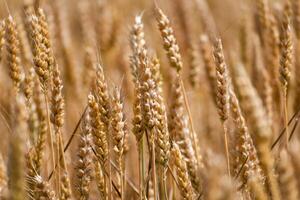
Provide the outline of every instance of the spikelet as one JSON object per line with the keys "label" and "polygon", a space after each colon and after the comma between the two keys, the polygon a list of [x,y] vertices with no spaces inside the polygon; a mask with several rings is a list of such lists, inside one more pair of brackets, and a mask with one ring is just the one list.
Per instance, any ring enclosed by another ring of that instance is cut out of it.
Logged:
{"label": "spikelet", "polygon": [[250,179],[253,174],[257,177],[257,181],[261,182],[265,181],[263,175],[257,155],[256,148],[255,148],[251,137],[244,117],[240,108],[239,101],[232,90],[230,93],[230,103],[232,114],[233,119],[236,127],[236,137],[237,139],[235,149],[237,153],[235,164],[236,168],[235,174],[237,174],[243,165],[244,169],[241,173],[243,182],[246,183]]}
{"label": "spikelet", "polygon": [[133,108],[134,116],[132,120],[133,127],[132,130],[136,138],[137,142],[139,142],[142,138],[144,130],[143,131],[142,118],[141,97],[141,88],[139,80],[138,67],[138,55],[142,48],[144,48],[145,44],[143,25],[141,18],[141,16],[136,16],[135,19],[135,23],[131,31],[130,37],[130,41],[131,45],[132,55],[130,58],[130,64],[132,76],[133,78],[134,86],[135,100],[134,98]]}
{"label": "spikelet", "polygon": [[191,59],[189,75],[189,81],[191,85],[193,88],[197,88],[199,85],[199,75],[200,71],[199,60],[199,56],[198,47],[196,45],[192,45],[192,47],[190,51],[191,56],[190,54]]}
{"label": "spikelet", "polygon": [[118,176],[118,183],[121,189],[121,193],[123,196],[124,182],[123,184],[124,168],[124,146],[125,134],[126,134],[124,117],[123,110],[123,104],[121,100],[121,96],[119,88],[115,88],[112,99],[112,107],[111,118],[113,145],[113,149],[115,153],[116,157],[118,171],[120,172],[120,176]]}
{"label": "spikelet", "polygon": [[285,149],[281,151],[280,156],[280,160],[278,164],[278,168],[279,180],[280,188],[282,197],[287,200],[295,200],[299,199],[299,194],[297,188],[297,181],[295,178],[296,175],[291,161],[291,158],[287,151]]}
{"label": "spikelet", "polygon": [[36,187],[36,185],[34,181],[32,181],[36,175],[35,167],[33,161],[33,159],[35,155],[34,149],[32,148],[30,148],[28,152],[27,152],[25,156],[26,160],[26,174],[27,172],[26,186],[30,189],[27,189],[28,196],[34,196],[35,191]]}
{"label": "spikelet", "polygon": [[93,137],[93,141],[95,146],[95,150],[97,154],[102,160],[102,162],[105,162],[107,158],[108,152],[108,147],[107,138],[105,130],[106,130],[104,124],[101,120],[101,115],[98,103],[97,104],[95,97],[91,93],[88,97],[89,111],[91,127],[91,133]]}
{"label": "spikelet", "polygon": [[97,17],[96,20],[95,25],[96,23],[96,30],[97,42],[98,44],[101,48],[101,50],[107,50],[109,46],[109,40],[110,40],[113,33],[111,31],[113,25],[112,24],[111,7],[110,9],[109,4],[107,0],[99,0],[101,1],[97,1],[95,6],[96,6],[97,13],[96,16]]}
{"label": "spikelet", "polygon": [[273,124],[274,116],[273,93],[273,89],[269,74],[265,71],[267,70],[263,70],[262,72],[263,80],[263,101],[267,114],[268,119],[271,127],[272,129],[272,134],[274,130],[274,122]]}
{"label": "spikelet", "polygon": [[10,71],[10,76],[13,82],[15,91],[17,92],[20,90],[20,86],[22,79],[22,69],[20,63],[20,44],[16,24],[12,16],[9,16],[6,20],[5,24],[6,26],[6,35],[5,33],[6,42],[8,66]]}
{"label": "spikelet", "polygon": [[290,23],[290,6],[288,2],[287,4],[284,11],[284,15],[282,29],[281,51],[280,68],[280,80],[285,91],[287,89],[290,78],[291,69],[292,65],[293,44],[292,43],[292,35]]}
{"label": "spikelet", "polygon": [[30,49],[30,47],[27,35],[25,26],[20,14],[19,13],[16,17],[16,21],[17,27],[16,27],[17,29],[20,49],[21,62],[23,66],[25,69],[30,66],[30,64],[32,57]]}
{"label": "spikelet", "polygon": [[58,147],[59,153],[57,154],[61,156],[58,158],[62,158],[59,160],[60,164],[59,162],[61,169],[61,175],[59,183],[60,183],[59,185],[61,193],[60,194],[60,199],[63,200],[67,200],[72,199],[72,195],[70,181],[66,164],[65,160],[64,147],[62,138],[61,134],[58,134],[58,139],[57,144],[58,142]]}
{"label": "spikelet", "polygon": [[278,25],[276,21],[275,17],[270,17],[270,24],[269,33],[267,38],[268,46],[266,58],[266,64],[268,71],[270,75],[269,75],[273,80],[272,79],[272,84],[276,90],[278,90],[279,82],[277,77],[279,76],[280,52],[280,39],[279,34]]}
{"label": "spikelet", "polygon": [[105,177],[102,173],[102,168],[106,165],[104,165],[108,158],[109,150],[108,142],[105,125],[101,119],[101,113],[99,105],[96,100],[95,96],[93,94],[89,94],[88,99],[89,111],[91,130],[94,146],[97,158],[99,158],[100,159],[96,161],[94,165],[96,174],[96,181],[100,194],[104,197],[106,197]]}
{"label": "spikelet", "polygon": [[28,121],[27,121],[30,134],[30,139],[32,143],[35,143],[37,139],[38,121],[38,117],[36,111],[36,106],[33,99],[34,93],[34,85],[35,73],[33,67],[31,67],[27,73],[26,73],[24,81],[22,83],[22,92],[24,95],[26,99],[26,104],[28,116]]}
{"label": "spikelet", "polygon": [[268,40],[270,29],[270,19],[271,15],[270,8],[268,2],[268,0],[259,0],[257,1],[256,2],[257,12],[259,24],[259,35],[263,46],[266,47],[268,46]]}
{"label": "spikelet", "polygon": [[98,190],[100,193],[101,200],[102,199],[107,199],[107,189],[105,184],[106,184],[105,180],[105,176],[103,172],[103,169],[98,161],[97,163],[96,161],[95,166],[95,177],[96,183]]}
{"label": "spikelet", "polygon": [[[95,24],[94,20],[91,15],[91,6],[93,6],[91,2],[83,0],[79,0],[77,5],[80,16],[80,26],[82,34],[83,42],[84,40],[85,45],[90,46],[91,44],[92,46],[95,41],[96,34],[94,26]],[[105,25],[105,23],[103,23],[101,24]]]}
{"label": "spikelet", "polygon": [[168,131],[167,116],[166,110],[163,97],[162,84],[160,70],[160,65],[159,60],[154,58],[152,61],[151,66],[151,71],[153,80],[155,84],[155,88],[154,91],[156,94],[154,99],[154,103],[153,107],[154,111],[154,121],[156,121],[155,129],[156,135],[156,148],[159,161],[163,168],[165,168],[168,162],[170,154],[170,136]]}
{"label": "spikelet", "polygon": [[34,69],[32,68],[31,67],[25,77],[24,81],[23,92],[26,99],[28,105],[32,100],[33,95],[34,81]]}
{"label": "spikelet", "polygon": [[91,180],[91,167],[90,169],[91,161],[91,149],[90,145],[91,143],[90,139],[91,133],[91,129],[89,123],[89,115],[86,115],[85,120],[82,126],[79,139],[77,155],[78,159],[76,167],[77,179],[77,183],[76,187],[81,200],[88,200],[89,198],[90,186],[89,187]]}
{"label": "spikelet", "polygon": [[90,80],[93,80],[95,76],[94,74],[95,70],[95,65],[92,53],[93,53],[92,49],[88,47],[85,48],[84,58],[84,62],[83,64],[84,66],[82,70],[82,83],[84,87],[89,89],[91,85],[92,81]]}
{"label": "spikelet", "polygon": [[42,94],[40,85],[38,80],[35,80],[35,84],[33,97],[33,101],[36,107],[36,111],[38,122],[37,133],[38,133],[37,137],[37,141],[35,145],[36,156],[33,160],[37,173],[40,174],[40,170],[42,165],[42,163],[45,147],[45,143],[48,130],[47,123],[47,119],[45,109],[45,107],[43,103],[43,96]]}
{"label": "spikelet", "polygon": [[257,151],[258,157],[260,161],[262,169],[266,177],[269,188],[273,199],[280,199],[280,196],[278,184],[274,174],[273,165],[274,167],[274,159],[269,147],[270,147],[271,128],[268,122],[266,113],[265,109],[262,104],[262,102],[252,84],[245,70],[242,65],[239,65],[234,67],[236,78],[236,86],[240,99],[241,106],[243,111],[247,114],[249,121],[253,126],[252,127],[254,143],[256,147]]}
{"label": "spikelet", "polygon": [[39,21],[39,20],[35,15],[31,15],[28,20],[30,24],[30,35],[32,40],[32,44],[31,42],[33,56],[34,58],[35,70],[40,80],[43,90],[47,90],[47,87],[49,79],[50,74],[49,69],[47,58],[48,57],[46,48],[44,43],[43,42],[45,39],[41,32],[41,27]]}
{"label": "spikelet", "polygon": [[51,102],[51,115],[50,119],[54,127],[56,133],[60,132],[62,127],[63,127],[64,121],[64,99],[62,95],[62,91],[63,87],[61,78],[60,77],[60,72],[57,64],[53,70],[53,78],[52,82],[53,82]]}
{"label": "spikelet", "polygon": [[178,75],[174,82],[172,103],[171,105],[170,112],[169,127],[172,140],[176,141],[186,162],[187,166],[188,173],[193,187],[197,192],[201,192],[201,188],[200,181],[198,171],[199,166],[195,155],[195,151],[193,148],[191,138],[191,132],[188,126],[187,117],[184,112],[184,99],[181,88],[180,83],[180,79]]}
{"label": "spikelet", "polygon": [[104,74],[102,66],[99,64],[97,64],[96,69],[96,77],[95,90],[94,94],[96,98],[99,108],[100,116],[102,121],[104,125],[105,130],[107,133],[109,126],[110,116],[110,106],[109,101],[110,99],[108,94],[108,90]]}
{"label": "spikelet", "polygon": [[52,46],[50,40],[50,36],[48,23],[43,9],[39,8],[38,7],[37,12],[38,21],[40,28],[40,33],[43,39],[42,40],[43,45],[44,43],[45,50],[46,56],[47,54],[46,60],[48,64],[48,69],[50,73],[50,75],[51,77],[51,73],[55,66],[54,65],[54,56],[52,50]]}
{"label": "spikelet", "polygon": [[48,188],[50,187],[48,182],[44,181],[41,176],[38,175],[34,177],[34,181],[36,186],[35,193],[35,198],[39,199],[56,200],[55,194],[55,192]]}
{"label": "spikelet", "polygon": [[170,24],[168,17],[164,14],[162,10],[158,8],[155,9],[156,14],[156,18],[158,25],[159,30],[161,34],[163,41],[164,48],[167,53],[167,56],[169,60],[171,66],[173,67],[179,72],[181,71],[183,64],[181,56],[179,51],[179,47],[173,32],[174,32]]}
{"label": "spikelet", "polygon": [[178,179],[177,179],[182,198],[185,200],[191,200],[195,198],[195,194],[194,194],[190,180],[188,175],[186,163],[183,157],[177,144],[173,143],[172,152],[173,157],[174,161],[174,164],[176,171]]}
{"label": "spikelet", "polygon": [[217,82],[216,87],[216,99],[218,110],[219,115],[221,120],[224,121],[228,119],[229,101],[228,87],[229,87],[227,66],[224,59],[223,50],[222,44],[220,39],[218,39],[215,44],[214,47],[214,56],[216,68],[216,78]]}

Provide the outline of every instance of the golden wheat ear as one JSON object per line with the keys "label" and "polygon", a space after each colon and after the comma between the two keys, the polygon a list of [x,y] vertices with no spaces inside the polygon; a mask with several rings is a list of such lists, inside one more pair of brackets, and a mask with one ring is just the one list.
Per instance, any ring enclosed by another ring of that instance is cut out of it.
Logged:
{"label": "golden wheat ear", "polygon": [[179,51],[179,47],[176,38],[175,38],[173,29],[170,24],[170,22],[168,18],[159,7],[155,9],[156,18],[158,25],[159,30],[161,34],[161,36],[163,40],[163,46],[167,54],[167,56],[169,60],[170,65],[175,68],[178,72],[180,72],[183,66],[183,62]]}

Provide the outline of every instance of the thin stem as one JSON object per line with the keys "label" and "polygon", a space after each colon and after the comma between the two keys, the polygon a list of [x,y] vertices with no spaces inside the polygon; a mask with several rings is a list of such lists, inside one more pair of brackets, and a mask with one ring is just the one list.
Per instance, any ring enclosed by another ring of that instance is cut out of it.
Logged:
{"label": "thin stem", "polygon": [[144,200],[145,198],[145,190],[144,186],[145,176],[145,161],[144,154],[145,148],[144,150],[145,137],[143,133],[142,138],[141,138],[139,142],[138,140],[139,161],[139,180],[140,196],[140,200]]}
{"label": "thin stem", "polygon": [[[157,199],[157,182],[156,173],[155,158],[156,160],[155,155],[155,143],[154,138],[150,139],[153,141],[151,141],[152,145],[152,168],[153,178],[153,182],[154,194],[155,200]],[[153,135],[152,137],[154,137]]]}
{"label": "thin stem", "polygon": [[[108,188],[108,199],[111,200],[112,200],[112,171],[111,164],[112,163],[108,162],[108,179],[109,179],[108,183],[109,181],[108,185],[109,183]],[[111,142],[109,138],[108,139],[108,147],[109,145],[108,159],[110,162],[111,158]]]}
{"label": "thin stem", "polygon": [[[47,91],[46,89],[42,90],[44,91],[44,95],[46,107],[47,120],[48,132],[50,140],[51,155],[53,168],[54,174],[55,172],[55,165],[56,167],[55,161],[54,146],[54,142],[52,136],[51,126],[50,124],[49,107],[48,102]],[[55,181],[55,187],[58,187],[59,183],[58,184],[57,176]]]}
{"label": "thin stem", "polygon": [[226,155],[227,163],[227,168],[229,177],[231,177],[230,162],[229,154],[228,141],[228,131],[226,126],[226,122],[228,121],[224,121],[223,123],[224,135],[224,142]]}
{"label": "thin stem", "polygon": [[[59,133],[56,132],[56,142],[57,140],[56,146],[57,154],[56,159],[57,163],[60,163],[60,159],[62,155],[60,155],[60,150],[58,142],[59,140]],[[57,170],[57,174],[56,172],[57,176],[57,179],[60,180],[60,166],[58,165]],[[61,195],[61,191],[60,189],[62,188],[58,187],[58,194]]]}
{"label": "thin stem", "polygon": [[284,87],[283,93],[283,97],[284,111],[284,120],[286,131],[285,129],[286,133],[286,148],[288,148],[289,137],[288,122],[288,112],[287,103],[288,105],[287,98],[287,87]]}

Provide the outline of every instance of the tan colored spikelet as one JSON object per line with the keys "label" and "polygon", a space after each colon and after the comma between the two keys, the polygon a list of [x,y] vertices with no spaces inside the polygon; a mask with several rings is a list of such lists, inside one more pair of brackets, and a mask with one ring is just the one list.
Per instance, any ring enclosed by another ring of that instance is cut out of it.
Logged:
{"label": "tan colored spikelet", "polygon": [[52,95],[51,100],[51,115],[50,119],[53,125],[54,125],[54,129],[56,132],[63,127],[64,123],[64,100],[62,92],[63,87],[61,78],[60,77],[60,72],[58,66],[57,64],[53,70],[53,81],[52,79],[53,86],[51,91]]}
{"label": "tan colored spikelet", "polygon": [[181,195],[184,200],[191,200],[195,198],[195,194],[194,194],[190,180],[188,176],[187,168],[186,163],[183,157],[177,144],[173,143],[172,153],[175,167],[178,178],[179,190],[180,188]]}
{"label": "tan colored spikelet", "polygon": [[292,35],[290,14],[291,14],[289,1],[287,1],[287,3],[285,7],[283,20],[282,31],[281,50],[280,69],[280,78],[282,85],[285,90],[287,90],[288,84],[290,80],[290,75],[292,66],[293,58],[292,59],[293,52]]}
{"label": "tan colored spikelet", "polygon": [[167,116],[164,100],[163,95],[162,86],[163,88],[161,77],[160,68],[160,64],[158,59],[153,58],[153,59],[150,65],[151,69],[151,74],[154,84],[155,84],[153,93],[155,93],[155,95],[153,95],[153,102],[154,116],[153,114],[154,119],[153,120],[157,122],[154,128],[156,133],[156,144],[159,161],[163,168],[165,168],[168,162],[170,154],[170,136],[168,131]]}
{"label": "tan colored spikelet", "polygon": [[96,18],[97,16],[96,20],[95,25],[96,23],[96,29],[97,43],[101,46],[101,50],[107,50],[109,46],[109,41],[112,33],[111,32],[112,27],[113,25],[111,13],[112,8],[111,8],[109,3],[105,0],[103,1],[101,0],[96,2],[96,9],[97,11]]}
{"label": "tan colored spikelet", "polygon": [[26,31],[25,29],[26,29],[20,14],[19,13],[16,17],[16,21],[17,27],[18,37],[20,44],[20,50],[21,62],[23,66],[25,69],[30,66],[31,59],[32,57],[30,49],[30,47]]}
{"label": "tan colored spikelet", "polygon": [[91,121],[90,120],[91,126],[91,133],[93,137],[93,141],[95,146],[96,153],[99,155],[102,160],[102,162],[106,160],[107,159],[108,151],[108,146],[106,134],[104,124],[101,120],[101,115],[99,110],[99,106],[95,99],[94,95],[90,94],[88,97],[89,111],[89,113]]}
{"label": "tan colored spikelet", "polygon": [[109,127],[110,115],[110,100],[108,92],[108,88],[106,82],[102,66],[99,64],[97,64],[96,69],[96,77],[95,90],[95,94],[94,92],[99,108],[100,116],[104,126],[106,133]]}
{"label": "tan colored spikelet", "polygon": [[217,89],[216,88],[216,75],[214,62],[211,55],[212,53],[210,42],[208,36],[204,34],[200,36],[200,49],[202,56],[203,61],[207,79],[210,86],[210,90],[212,95],[213,100],[216,102],[216,98],[214,97],[218,96],[216,94]]}
{"label": "tan colored spikelet", "polygon": [[37,173],[39,174],[41,169],[43,157],[45,152],[45,143],[48,131],[47,123],[47,119],[46,115],[45,108],[43,101],[43,97],[41,89],[38,80],[35,80],[35,87],[33,99],[34,103],[36,107],[36,112],[38,120],[37,131],[38,135],[37,136],[37,141],[35,146],[36,156],[34,159],[34,162]]}
{"label": "tan colored spikelet", "polygon": [[31,101],[33,96],[34,80],[34,69],[32,68],[31,67],[25,77],[24,82],[23,92],[25,97],[26,97],[27,102],[30,102]]}
{"label": "tan colored spikelet", "polygon": [[91,133],[91,129],[89,123],[89,115],[87,115],[83,124],[82,125],[78,146],[77,156],[78,158],[76,167],[76,171],[77,181],[76,188],[80,197],[78,198],[82,200],[87,200],[89,199],[91,176],[91,153],[91,146],[90,148],[91,143],[90,139]]}
{"label": "tan colored spikelet", "polygon": [[34,181],[36,185],[35,193],[35,197],[38,199],[56,200],[55,193],[55,192],[50,189],[49,183],[44,180],[43,180],[41,176],[38,175],[34,177]]}
{"label": "tan colored spikelet", "polygon": [[33,181],[32,181],[36,175],[35,167],[33,161],[33,159],[35,155],[34,149],[32,148],[30,148],[28,152],[27,152],[25,156],[26,162],[26,171],[28,179],[27,177],[26,181],[26,185],[29,189],[28,188],[27,192],[29,196],[33,196],[35,192],[36,186],[35,182]]}
{"label": "tan colored spikelet", "polygon": [[85,48],[84,59],[84,66],[82,70],[82,83],[84,86],[85,87],[89,89],[91,85],[93,78],[94,80],[95,74],[94,76],[95,68],[95,61],[94,61],[92,48],[88,47]]}
{"label": "tan colored spikelet", "polygon": [[22,79],[22,70],[20,62],[20,45],[16,24],[12,16],[9,16],[6,20],[5,24],[6,26],[6,42],[8,66],[10,71],[10,76],[12,80],[14,85],[14,89],[18,92],[20,90],[20,86]]}
{"label": "tan colored spikelet", "polygon": [[199,86],[199,75],[200,71],[199,56],[199,50],[197,46],[196,45],[192,45],[190,52],[190,66],[189,77],[189,81],[192,87],[195,88]]}
{"label": "tan colored spikelet", "polygon": [[131,31],[130,39],[132,54],[133,54],[130,58],[130,64],[132,76],[133,78],[134,86],[135,100],[134,98],[133,108],[134,116],[132,120],[133,128],[132,130],[136,138],[136,139],[138,143],[141,139],[143,135],[144,128],[142,125],[142,110],[141,103],[142,99],[140,80],[139,82],[138,65],[138,54],[144,46],[145,44],[143,25],[141,18],[141,16],[136,16],[135,21],[135,23]]}
{"label": "tan colored spikelet", "polygon": [[182,154],[185,159],[187,166],[188,173],[193,187],[197,192],[201,192],[201,188],[200,181],[198,171],[199,167],[195,153],[195,151],[193,148],[191,140],[191,132],[188,125],[187,117],[184,112],[184,99],[181,88],[179,75],[177,76],[174,82],[172,103],[170,110],[169,127],[172,140],[177,142],[177,143],[180,148]]}
{"label": "tan colored spikelet", "polygon": [[38,127],[38,118],[36,110],[36,106],[34,100],[35,73],[35,72],[32,66],[26,74],[25,73],[25,78],[23,82],[22,83],[22,92],[24,95],[26,99],[26,104],[28,116],[28,122],[27,120],[30,135],[30,139],[32,143],[35,143],[37,139]]}
{"label": "tan colored spikelet", "polygon": [[48,64],[48,70],[50,71],[50,75],[55,66],[54,65],[54,56],[52,50],[52,46],[50,40],[50,36],[48,23],[43,9],[39,8],[38,7],[37,12],[38,22],[40,26],[40,32],[43,38],[43,40],[42,41],[45,47],[45,52],[47,55],[46,60]]}
{"label": "tan colored spikelet", "polygon": [[242,65],[239,65],[234,67],[236,79],[236,84],[242,109],[247,114],[249,121],[252,125],[254,143],[256,147],[257,151],[258,157],[260,161],[262,169],[266,177],[267,183],[273,199],[280,199],[279,187],[274,172],[274,159],[272,153],[271,155],[270,146],[271,128],[268,122],[266,113],[265,109],[262,104],[262,102],[252,84],[245,70]]}
{"label": "tan colored spikelet", "polygon": [[235,160],[235,174],[237,174],[243,165],[244,169],[241,173],[242,179],[244,183],[247,183],[253,174],[257,177],[257,181],[264,182],[264,178],[257,154],[256,149],[254,145],[251,137],[244,117],[240,108],[239,101],[232,90],[230,93],[230,103],[232,114],[233,119],[236,127],[236,145],[234,150],[238,153]]}
{"label": "tan colored spikelet", "polygon": [[250,52],[251,46],[251,36],[250,19],[249,14],[245,14],[242,19],[242,23],[239,30],[240,52],[241,60],[245,65],[248,70],[248,68],[250,63],[251,55],[251,50]]}
{"label": "tan colored spikelet", "polygon": [[99,162],[98,162],[96,163],[95,164],[95,179],[98,190],[100,193],[100,197],[103,199],[107,199],[107,191],[105,179],[105,176],[103,172],[103,168],[101,166]]}
{"label": "tan colored spikelet", "polygon": [[93,44],[95,41],[96,33],[94,25],[96,20],[93,19],[93,12],[91,12],[91,6],[95,6],[91,2],[83,0],[79,0],[77,6],[79,8],[77,8],[80,14],[80,26],[82,34],[83,39],[85,44],[89,46]]}
{"label": "tan colored spikelet", "polygon": [[49,79],[50,74],[47,59],[47,53],[46,48],[43,42],[45,38],[44,37],[41,33],[41,27],[39,21],[39,19],[34,15],[33,15],[28,18],[30,25],[30,33],[32,41],[32,45],[31,43],[33,56],[34,58],[35,70],[39,78],[42,85],[43,89],[47,89],[47,87]]}
{"label": "tan colored spikelet", "polygon": [[271,79],[273,79],[271,82],[274,89],[278,90],[279,81],[278,80],[279,73],[280,55],[280,39],[279,34],[278,25],[274,16],[270,16],[270,27],[268,32],[269,32],[267,39],[267,48],[266,63],[267,69],[270,75]]}
{"label": "tan colored spikelet", "polygon": [[61,175],[59,183],[60,191],[61,191],[60,195],[60,199],[63,200],[67,200],[72,199],[72,195],[71,186],[70,182],[69,175],[66,164],[65,160],[64,147],[64,146],[61,134],[59,132],[58,135],[58,142],[57,140],[59,152],[58,154],[60,159],[59,162],[61,169]]}
{"label": "tan colored spikelet", "polygon": [[228,72],[223,53],[223,49],[222,44],[220,39],[218,39],[215,44],[214,47],[214,56],[216,68],[216,78],[217,82],[216,87],[216,99],[218,110],[219,116],[222,121],[226,121],[228,119],[229,101],[229,96],[228,89],[229,85],[228,78]]}
{"label": "tan colored spikelet", "polygon": [[287,200],[295,200],[299,199],[299,194],[297,188],[297,181],[295,178],[296,175],[291,161],[291,157],[290,156],[286,150],[282,150],[280,154],[280,160],[278,164],[279,183],[282,197]]}
{"label": "tan colored spikelet", "polygon": [[263,30],[264,31],[268,29],[269,25],[269,15],[270,13],[268,4],[268,0],[258,0],[256,7],[257,5],[258,14],[260,25]]}
{"label": "tan colored spikelet", "polygon": [[118,180],[118,184],[121,192],[121,195],[124,195],[124,182],[123,184],[124,176],[124,169],[125,165],[124,158],[124,152],[125,136],[126,132],[125,127],[126,125],[124,119],[123,108],[123,104],[121,100],[120,88],[116,88],[113,92],[112,103],[111,121],[112,129],[113,149],[116,156],[116,161],[118,170],[121,176],[117,176]]}
{"label": "tan colored spikelet", "polygon": [[123,104],[121,100],[121,96],[119,88],[115,88],[113,95],[112,102],[112,119],[111,123],[113,130],[112,137],[113,135],[114,144],[113,148],[115,152],[118,156],[118,164],[121,171],[122,168],[122,159],[124,148],[125,128],[124,116],[123,111]]}
{"label": "tan colored spikelet", "polygon": [[170,22],[168,18],[159,7],[155,9],[156,14],[156,18],[163,42],[164,48],[167,53],[167,56],[169,60],[171,66],[175,68],[178,72],[180,72],[183,66],[183,64],[181,56],[179,51],[179,47],[177,43],[176,39],[174,35],[174,32],[170,24]]}

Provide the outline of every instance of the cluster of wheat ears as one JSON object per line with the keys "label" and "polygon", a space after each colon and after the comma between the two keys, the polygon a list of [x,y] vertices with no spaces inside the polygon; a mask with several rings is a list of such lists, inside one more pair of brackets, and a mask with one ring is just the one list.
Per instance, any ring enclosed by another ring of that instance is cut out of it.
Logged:
{"label": "cluster of wheat ears", "polygon": [[300,200],[300,141],[298,123],[300,112],[300,0],[171,0],[152,1],[144,0],[79,0],[7,1],[1,2],[0,41],[0,93],[0,199],[19,200],[61,200],[74,199],[129,200],[134,199],[147,200],[229,200],[234,199],[257,200]]}

